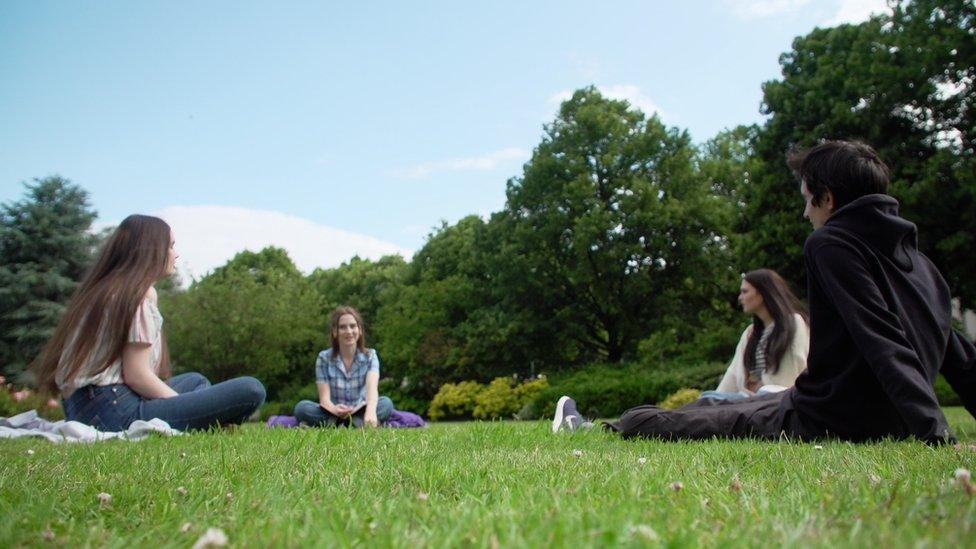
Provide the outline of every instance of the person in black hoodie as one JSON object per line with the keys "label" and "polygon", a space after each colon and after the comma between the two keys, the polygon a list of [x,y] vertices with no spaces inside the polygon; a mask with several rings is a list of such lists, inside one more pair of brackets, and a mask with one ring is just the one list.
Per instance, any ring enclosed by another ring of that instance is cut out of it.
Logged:
{"label": "person in black hoodie", "polygon": [[649,405],[629,410],[609,426],[626,437],[641,436],[666,438],[752,437],[769,438],[784,436],[806,439],[835,437],[858,442],[886,437],[917,439],[934,444],[955,441],[933,391],[933,383],[940,370],[972,415],[976,416],[976,349],[968,339],[951,328],[950,295],[947,284],[930,260],[917,250],[917,226],[898,215],[898,201],[886,194],[890,171],[870,147],[859,142],[831,141],[790,155],[789,164],[797,176],[806,204],[804,215],[815,228],[803,247],[808,281],[811,339],[806,371],[798,377],[793,388],[782,393],[730,403],[698,402],[669,412]]}

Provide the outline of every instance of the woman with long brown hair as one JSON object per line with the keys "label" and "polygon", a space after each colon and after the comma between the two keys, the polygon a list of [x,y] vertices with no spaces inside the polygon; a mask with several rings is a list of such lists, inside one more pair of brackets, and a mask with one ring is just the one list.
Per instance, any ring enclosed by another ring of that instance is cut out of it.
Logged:
{"label": "woman with long brown hair", "polygon": [[295,405],[294,414],[298,420],[312,426],[325,425],[351,424],[355,426],[377,426],[388,418],[395,408],[390,398],[378,395],[379,370],[380,366],[377,352],[365,346],[365,328],[360,313],[352,307],[342,306],[334,310],[331,316],[331,347],[320,352],[316,361],[316,382],[319,401],[303,400]]}
{"label": "woman with long brown hair", "polygon": [[805,368],[809,344],[808,316],[802,305],[792,292],[784,279],[772,269],[759,269],[747,273],[743,276],[738,300],[744,312],[752,315],[752,322],[743,332],[727,371],[716,390],[703,392],[702,398],[735,400],[761,393],[778,392],[790,387]]}
{"label": "woman with long brown hair", "polygon": [[163,331],[163,319],[157,307],[155,283],[173,272],[177,256],[170,227],[160,218],[132,214],[122,222],[104,244],[93,266],[77,288],[51,339],[31,367],[42,390],[61,393],[66,419],[83,422],[102,430],[116,431],[126,429],[133,420],[160,418],[176,429],[191,429],[243,422],[264,402],[265,388],[253,377],[241,377],[213,385],[199,373],[185,373],[163,381],[169,374],[168,350]]}

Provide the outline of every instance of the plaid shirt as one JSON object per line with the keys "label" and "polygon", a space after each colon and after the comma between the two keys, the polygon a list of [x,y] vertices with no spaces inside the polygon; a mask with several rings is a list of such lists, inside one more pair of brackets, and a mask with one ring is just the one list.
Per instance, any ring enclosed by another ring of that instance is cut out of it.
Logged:
{"label": "plaid shirt", "polygon": [[355,407],[366,401],[366,373],[373,371],[379,373],[380,367],[377,352],[372,349],[367,349],[365,353],[357,350],[352,366],[351,372],[347,373],[341,357],[337,356],[333,358],[331,349],[327,349],[320,352],[316,361],[316,383],[328,383],[331,401],[336,404],[343,404]]}

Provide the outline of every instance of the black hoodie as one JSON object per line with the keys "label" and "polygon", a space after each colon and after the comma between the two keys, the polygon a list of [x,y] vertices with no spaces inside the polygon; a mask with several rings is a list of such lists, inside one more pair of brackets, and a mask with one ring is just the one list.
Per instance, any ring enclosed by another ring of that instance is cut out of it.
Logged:
{"label": "black hoodie", "polygon": [[803,437],[837,436],[849,440],[914,437],[929,442],[945,442],[953,439],[932,387],[940,368],[971,411],[976,416],[976,350],[970,342],[951,329],[950,296],[947,284],[930,260],[917,250],[917,226],[898,216],[898,202],[888,195],[868,195],[857,199],[834,212],[824,225],[807,238],[804,249],[808,282],[811,337],[807,371],[799,376],[783,404],[785,411],[791,413],[790,430]]}

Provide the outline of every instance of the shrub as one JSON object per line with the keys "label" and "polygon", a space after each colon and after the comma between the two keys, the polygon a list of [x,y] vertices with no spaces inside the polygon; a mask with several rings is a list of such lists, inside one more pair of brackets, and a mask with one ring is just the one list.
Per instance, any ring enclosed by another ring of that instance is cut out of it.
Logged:
{"label": "shrub", "polygon": [[659,407],[666,409],[674,409],[697,400],[703,391],[697,389],[683,388],[673,393],[658,404]]}
{"label": "shrub", "polygon": [[941,374],[937,376],[934,385],[934,389],[938,402],[943,406],[957,406],[962,405],[962,401],[942,375]]}
{"label": "shrub", "polygon": [[719,362],[694,365],[679,364],[661,365],[642,365],[631,363],[613,364],[594,364],[580,370],[549,379],[550,387],[540,392],[534,401],[541,416],[552,415],[556,402],[561,395],[571,395],[577,402],[580,412],[585,416],[593,418],[604,417],[615,417],[627,409],[638,405],[657,403],[680,388],[714,389],[727,366]]}
{"label": "shrub", "polygon": [[418,397],[411,393],[410,388],[405,381],[398,382],[393,378],[384,378],[380,380],[379,389],[379,394],[390,398],[393,402],[395,409],[400,410],[409,411],[423,416],[427,414],[431,404],[430,400]]}
{"label": "shrub", "polygon": [[472,381],[464,381],[457,383],[447,383],[442,385],[430,404],[429,413],[431,421],[437,421],[443,419],[458,419],[470,417],[475,407],[475,400],[478,394],[484,389],[485,385]]}
{"label": "shrub", "polygon": [[519,411],[520,406],[516,395],[513,377],[497,377],[475,397],[475,406],[471,415],[476,419],[488,419],[509,417]]}
{"label": "shrub", "polygon": [[549,387],[548,380],[546,376],[541,375],[536,378],[525,381],[515,387],[515,395],[520,404],[523,405],[533,401],[545,390]]}
{"label": "shrub", "polygon": [[472,381],[466,381],[455,384],[451,383],[443,384],[430,404],[430,419],[436,421],[442,419],[488,419],[509,418],[530,419],[525,415],[539,417],[531,411],[537,396],[549,386],[546,377],[539,377],[517,385],[515,376],[495,378],[488,386]]}
{"label": "shrub", "polygon": [[33,409],[42,417],[51,420],[59,420],[64,419],[64,414],[60,400],[48,397],[26,388],[17,388],[12,384],[6,384],[4,378],[0,375],[0,417],[10,417]]}

